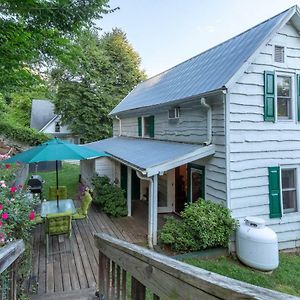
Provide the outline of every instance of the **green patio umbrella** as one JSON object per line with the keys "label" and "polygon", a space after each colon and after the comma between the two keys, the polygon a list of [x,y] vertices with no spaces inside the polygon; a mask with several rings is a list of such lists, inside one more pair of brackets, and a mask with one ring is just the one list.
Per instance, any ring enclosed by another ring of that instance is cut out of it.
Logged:
{"label": "green patio umbrella", "polygon": [[[6,160],[2,161],[4,163],[14,163],[18,162],[23,163],[36,163],[46,161],[56,161],[56,185],[58,190],[58,161],[63,160],[80,160],[93,158],[107,156],[111,156],[104,152],[100,152],[84,147],[61,140],[57,138],[55,138],[42,144],[23,152],[16,155]],[[57,194],[57,206],[59,206],[59,200]]]}

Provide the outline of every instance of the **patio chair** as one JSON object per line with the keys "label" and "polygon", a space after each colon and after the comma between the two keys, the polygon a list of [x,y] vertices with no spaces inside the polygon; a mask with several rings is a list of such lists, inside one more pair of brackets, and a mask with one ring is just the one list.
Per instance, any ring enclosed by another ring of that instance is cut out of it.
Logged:
{"label": "patio chair", "polygon": [[71,217],[76,220],[81,219],[88,219],[88,210],[91,204],[92,200],[92,196],[91,195],[87,190],[84,195],[82,200],[81,207],[77,208],[77,213],[76,213]]}
{"label": "patio chair", "polygon": [[58,196],[59,200],[63,199],[67,199],[68,198],[67,193],[67,187],[65,186],[59,186],[58,189],[54,186],[50,186],[49,189],[49,195],[48,200],[57,200],[57,194],[58,192]]}
{"label": "patio chair", "polygon": [[[64,234],[67,235],[71,243],[71,238],[70,240],[72,228],[71,222],[72,220],[72,214],[69,210],[67,212],[51,214],[47,214],[45,219],[45,223],[46,245],[46,252],[47,262],[48,260],[48,256],[51,254],[55,254],[67,251],[59,251],[50,253],[49,250],[49,236],[53,236],[62,235]],[[71,247],[70,251],[73,248]]]}

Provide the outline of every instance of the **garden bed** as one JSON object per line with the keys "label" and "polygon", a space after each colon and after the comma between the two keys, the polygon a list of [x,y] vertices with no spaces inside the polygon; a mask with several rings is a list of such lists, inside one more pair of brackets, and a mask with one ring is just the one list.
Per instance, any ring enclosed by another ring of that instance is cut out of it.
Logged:
{"label": "garden bed", "polygon": [[300,253],[280,253],[280,264],[278,268],[272,272],[266,273],[249,268],[242,264],[235,258],[227,256],[223,256],[216,258],[208,258],[210,259],[200,257],[186,258],[182,258],[182,261],[195,266],[229,277],[255,285],[263,287],[298,296],[300,296]]}

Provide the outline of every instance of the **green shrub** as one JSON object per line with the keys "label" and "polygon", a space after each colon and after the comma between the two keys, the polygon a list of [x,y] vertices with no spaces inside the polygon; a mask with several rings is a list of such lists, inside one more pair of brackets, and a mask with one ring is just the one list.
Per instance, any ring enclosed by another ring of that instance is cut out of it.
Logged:
{"label": "green shrub", "polygon": [[27,144],[31,146],[34,146],[42,143],[50,139],[51,137],[52,136],[42,133],[38,132],[34,129],[22,126],[4,118],[0,121],[0,131],[2,135],[13,140]]}
{"label": "green shrub", "polygon": [[95,176],[92,180],[93,188],[94,186],[93,197],[93,202],[101,206],[102,210],[106,213],[115,217],[126,216],[127,214],[127,204],[124,195],[124,191],[119,187],[114,184],[111,184],[109,178],[105,176],[103,177],[99,176]]}
{"label": "green shrub", "polygon": [[168,218],[165,224],[159,234],[160,241],[164,244],[171,246],[172,250],[179,252],[194,251],[219,246],[227,246],[231,235],[236,228],[236,221],[232,218],[228,209],[219,204],[201,199],[200,198],[197,202],[187,205],[181,215],[182,219],[180,220],[173,218]]}

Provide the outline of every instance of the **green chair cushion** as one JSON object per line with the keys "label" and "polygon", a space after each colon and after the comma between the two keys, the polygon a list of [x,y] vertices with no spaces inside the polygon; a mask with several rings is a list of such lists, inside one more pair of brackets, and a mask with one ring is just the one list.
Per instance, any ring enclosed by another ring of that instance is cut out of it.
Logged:
{"label": "green chair cushion", "polygon": [[46,215],[46,226],[45,230],[48,235],[71,234],[71,222],[72,216],[71,212],[68,211],[68,212],[49,214]]}
{"label": "green chair cushion", "polygon": [[51,200],[57,200],[57,196],[56,191],[58,194],[58,198],[61,199],[67,199],[67,187],[65,186],[59,186],[58,189],[54,186],[50,186],[49,189],[49,194],[48,199]]}
{"label": "green chair cushion", "polygon": [[75,213],[77,214],[73,214],[72,217],[72,219],[76,220],[85,219],[87,216],[83,214]]}
{"label": "green chair cushion", "polygon": [[77,213],[72,216],[73,219],[82,219],[86,218],[88,214],[88,210],[92,201],[92,198],[89,192],[85,192],[84,196],[82,200],[81,207],[79,208],[77,208]]}

